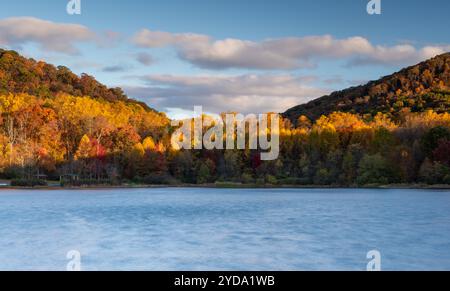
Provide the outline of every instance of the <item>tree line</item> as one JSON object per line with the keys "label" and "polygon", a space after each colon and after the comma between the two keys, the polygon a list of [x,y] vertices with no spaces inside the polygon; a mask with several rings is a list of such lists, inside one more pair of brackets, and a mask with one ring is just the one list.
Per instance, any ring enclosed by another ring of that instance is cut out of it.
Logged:
{"label": "tree line", "polygon": [[62,92],[55,97],[41,98],[22,93],[14,94],[0,94],[0,177],[18,180],[58,180],[61,176],[78,177],[69,183],[89,184],[118,183],[159,184],[198,184],[231,182],[252,185],[325,185],[343,186],[402,183],[450,184],[450,114],[428,111],[420,113],[403,112],[395,121],[387,114],[379,113],[374,116],[335,112],[313,121],[302,115],[294,123],[288,119],[281,119],[280,131],[280,157],[273,161],[261,161],[261,150],[174,150],[170,144],[170,136],[174,129],[165,115],[147,109],[137,103],[131,103],[124,100],[109,101],[97,98],[73,96]]}

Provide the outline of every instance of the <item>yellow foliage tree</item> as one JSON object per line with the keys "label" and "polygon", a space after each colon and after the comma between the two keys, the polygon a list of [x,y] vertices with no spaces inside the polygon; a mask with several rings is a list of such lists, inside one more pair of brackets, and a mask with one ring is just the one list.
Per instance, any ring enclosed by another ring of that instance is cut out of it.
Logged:
{"label": "yellow foliage tree", "polygon": [[145,151],[156,151],[156,145],[154,141],[151,137],[146,137],[148,138],[145,138],[142,144]]}
{"label": "yellow foliage tree", "polygon": [[86,159],[91,157],[92,148],[90,139],[89,138],[87,135],[84,135],[81,140],[79,144],[78,149],[75,155],[75,160]]}

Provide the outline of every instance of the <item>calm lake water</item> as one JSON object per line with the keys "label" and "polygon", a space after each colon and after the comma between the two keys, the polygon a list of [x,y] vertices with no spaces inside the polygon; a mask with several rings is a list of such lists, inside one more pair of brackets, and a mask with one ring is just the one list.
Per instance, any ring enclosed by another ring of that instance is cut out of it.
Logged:
{"label": "calm lake water", "polygon": [[281,189],[172,189],[60,190],[46,191],[0,190],[0,270],[65,270],[68,262],[67,253],[72,250],[80,251],[83,270],[365,270],[368,262],[366,255],[371,249],[381,252],[381,267],[385,270],[450,270],[450,191],[415,190]]}

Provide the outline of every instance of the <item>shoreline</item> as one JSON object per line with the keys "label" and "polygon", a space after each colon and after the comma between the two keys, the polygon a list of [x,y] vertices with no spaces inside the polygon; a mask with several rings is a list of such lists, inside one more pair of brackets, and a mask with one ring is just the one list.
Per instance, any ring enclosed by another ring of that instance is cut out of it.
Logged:
{"label": "shoreline", "polygon": [[166,185],[145,185],[133,184],[111,185],[100,185],[78,186],[66,186],[66,187],[55,185],[29,187],[21,186],[9,186],[11,185],[0,186],[0,191],[5,190],[96,190],[119,189],[149,189],[172,188],[193,188],[216,189],[405,189],[418,190],[422,189],[437,190],[450,190],[450,185],[445,185],[407,184],[368,185],[363,186],[353,185],[349,186],[329,185],[269,185],[271,184],[263,185],[230,183],[223,183],[221,184],[188,184]]}

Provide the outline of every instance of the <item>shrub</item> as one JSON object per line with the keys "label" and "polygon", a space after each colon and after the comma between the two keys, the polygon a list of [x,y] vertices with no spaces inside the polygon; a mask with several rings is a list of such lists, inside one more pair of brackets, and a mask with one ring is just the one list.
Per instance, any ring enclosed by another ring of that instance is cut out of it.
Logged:
{"label": "shrub", "polygon": [[142,179],[142,181],[144,184],[155,185],[173,185],[178,183],[178,181],[174,178],[171,176],[167,174],[153,174]]}
{"label": "shrub", "polygon": [[277,185],[278,183],[278,181],[276,177],[271,175],[267,175],[266,178],[266,182],[269,184],[273,185]]}
{"label": "shrub", "polygon": [[11,186],[20,187],[29,187],[42,186],[46,186],[48,185],[46,181],[42,180],[34,179],[29,180],[27,179],[17,179],[11,181]]}
{"label": "shrub", "polygon": [[252,175],[248,173],[244,173],[241,178],[242,183],[247,184],[251,184],[255,182],[255,180]]}
{"label": "shrub", "polygon": [[256,184],[257,185],[262,186],[260,185],[265,185],[265,181],[264,178],[258,178],[258,180],[257,178],[255,182]]}
{"label": "shrub", "polygon": [[304,179],[300,178],[290,177],[282,179],[279,180],[279,182],[280,184],[285,185],[302,185],[304,183]]}

